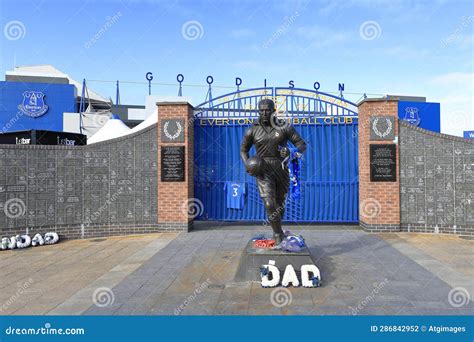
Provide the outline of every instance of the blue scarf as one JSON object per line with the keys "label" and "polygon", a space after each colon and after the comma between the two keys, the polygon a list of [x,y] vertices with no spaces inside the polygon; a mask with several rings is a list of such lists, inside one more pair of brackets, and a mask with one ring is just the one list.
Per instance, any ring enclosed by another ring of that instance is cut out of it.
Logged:
{"label": "blue scarf", "polygon": [[292,199],[296,200],[300,199],[301,194],[300,181],[300,171],[301,167],[300,162],[301,164],[300,158],[295,157],[295,153],[299,151],[295,148],[290,148],[290,156],[288,165],[289,169],[290,177],[290,194]]}

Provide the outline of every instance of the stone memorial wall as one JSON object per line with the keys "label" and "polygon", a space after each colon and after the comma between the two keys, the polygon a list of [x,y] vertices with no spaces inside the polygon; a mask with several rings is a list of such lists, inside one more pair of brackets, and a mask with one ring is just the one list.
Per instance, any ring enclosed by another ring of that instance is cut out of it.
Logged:
{"label": "stone memorial wall", "polygon": [[157,124],[141,131],[125,137],[81,147],[0,145],[0,220],[1,236],[9,236],[26,232],[30,234],[41,233],[51,230],[58,232],[64,238],[79,238],[149,232],[158,230],[157,217],[158,210],[157,191]]}
{"label": "stone memorial wall", "polygon": [[460,235],[474,235],[474,142],[466,139],[432,132],[410,125],[400,121],[400,191],[401,213],[401,230],[415,232],[446,233]]}

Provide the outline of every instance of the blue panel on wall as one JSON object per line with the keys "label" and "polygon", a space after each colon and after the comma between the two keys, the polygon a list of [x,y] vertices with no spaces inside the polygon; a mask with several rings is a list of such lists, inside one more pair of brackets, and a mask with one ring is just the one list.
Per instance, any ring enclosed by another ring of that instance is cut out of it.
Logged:
{"label": "blue panel on wall", "polygon": [[440,132],[440,103],[421,102],[417,102],[399,101],[398,106],[398,116],[399,118],[419,127],[436,132]]}
{"label": "blue panel on wall", "polygon": [[35,129],[42,130],[63,131],[63,112],[76,112],[75,103],[76,91],[74,85],[64,84],[30,83],[1,81],[0,84],[0,132],[8,132]]}

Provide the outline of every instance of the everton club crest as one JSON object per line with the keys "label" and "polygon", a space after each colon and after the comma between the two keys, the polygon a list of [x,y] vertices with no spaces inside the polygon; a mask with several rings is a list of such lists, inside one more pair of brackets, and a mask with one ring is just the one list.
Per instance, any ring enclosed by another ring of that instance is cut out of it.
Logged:
{"label": "everton club crest", "polygon": [[413,125],[418,126],[420,123],[421,119],[419,116],[417,107],[407,107],[405,110],[405,114],[404,121],[405,121]]}
{"label": "everton club crest", "polygon": [[38,91],[25,91],[23,94],[23,102],[18,107],[21,112],[30,117],[35,118],[39,117],[43,115],[47,112],[49,107],[45,104],[44,100],[44,96],[45,96],[42,92]]}

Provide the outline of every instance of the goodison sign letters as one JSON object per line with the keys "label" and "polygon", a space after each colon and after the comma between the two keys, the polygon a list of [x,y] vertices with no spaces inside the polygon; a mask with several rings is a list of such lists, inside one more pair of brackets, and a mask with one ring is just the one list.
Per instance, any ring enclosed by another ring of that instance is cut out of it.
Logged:
{"label": "goodison sign letters", "polygon": [[[242,78],[236,76],[235,80],[235,84],[238,88],[239,87],[243,84],[243,82]],[[149,71],[149,72],[146,73],[145,77],[148,82],[151,82],[153,79],[153,73]],[[211,86],[214,81],[214,79],[212,75],[210,75],[206,77],[206,82]],[[338,91],[342,92],[346,89],[344,83],[338,83]],[[177,81],[181,84],[184,80],[184,75],[180,73],[180,74],[177,75]],[[320,82],[317,81],[313,83],[313,87],[315,90],[319,90],[321,86]],[[295,88],[295,84],[294,80],[289,80],[288,82],[288,86],[290,89]],[[264,86],[266,89],[267,85],[267,81],[268,80],[264,79]]]}

